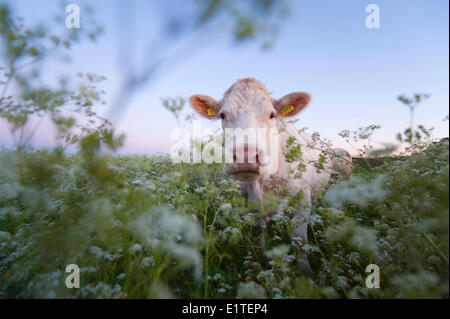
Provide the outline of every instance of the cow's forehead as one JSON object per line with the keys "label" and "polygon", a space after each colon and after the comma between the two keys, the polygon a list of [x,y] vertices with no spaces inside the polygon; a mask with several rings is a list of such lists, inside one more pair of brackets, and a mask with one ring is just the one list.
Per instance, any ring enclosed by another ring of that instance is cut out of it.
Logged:
{"label": "cow's forehead", "polygon": [[245,79],[241,79],[236,82],[226,91],[222,100],[222,109],[236,114],[238,113],[251,111],[256,113],[269,111],[273,108],[272,103],[272,99],[264,84],[257,80],[252,78],[247,78]]}

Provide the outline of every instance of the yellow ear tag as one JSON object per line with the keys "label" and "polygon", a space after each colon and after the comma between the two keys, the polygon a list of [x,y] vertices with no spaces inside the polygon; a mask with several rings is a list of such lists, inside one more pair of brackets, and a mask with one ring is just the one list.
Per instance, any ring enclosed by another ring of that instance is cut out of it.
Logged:
{"label": "yellow ear tag", "polygon": [[287,114],[292,112],[295,109],[293,105],[290,105],[286,107],[281,111],[283,112],[281,112],[283,116],[287,115]]}
{"label": "yellow ear tag", "polygon": [[207,109],[207,113],[210,117],[211,116],[217,115],[217,112],[212,109],[208,108]]}

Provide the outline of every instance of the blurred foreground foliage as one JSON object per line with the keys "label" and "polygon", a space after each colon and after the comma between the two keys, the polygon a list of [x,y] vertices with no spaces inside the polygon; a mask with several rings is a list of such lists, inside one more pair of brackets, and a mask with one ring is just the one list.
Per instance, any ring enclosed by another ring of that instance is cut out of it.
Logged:
{"label": "blurred foreground foliage", "polygon": [[[80,153],[69,155],[59,150],[45,151],[1,150],[0,155],[0,293],[2,297],[94,298],[215,297],[327,298],[346,297],[354,298],[381,297],[431,298],[448,297],[448,142],[432,144],[410,156],[386,158],[383,164],[370,170],[365,169],[348,180],[329,187],[322,198],[317,199],[310,221],[308,244],[290,240],[291,217],[295,212],[288,201],[273,201],[277,212],[268,226],[266,255],[257,245],[255,220],[259,211],[251,204],[247,207],[240,193],[238,183],[222,174],[222,165],[188,164],[174,164],[166,156],[116,156],[98,153],[99,136],[91,135],[82,140]],[[65,266],[74,263],[81,267],[81,289],[68,289],[65,285]],[[369,264],[378,264],[381,276],[380,289],[368,289],[365,285],[365,267]],[[308,253],[314,273],[311,277],[303,276],[296,262],[303,251]]]}

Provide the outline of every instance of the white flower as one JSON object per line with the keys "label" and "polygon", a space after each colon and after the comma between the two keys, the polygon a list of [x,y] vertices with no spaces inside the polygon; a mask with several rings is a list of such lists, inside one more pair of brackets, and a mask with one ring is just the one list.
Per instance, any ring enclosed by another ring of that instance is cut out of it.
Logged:
{"label": "white flower", "polygon": [[351,252],[348,256],[348,261],[352,262],[353,263],[359,263],[360,261],[360,254],[357,252]]}
{"label": "white flower", "polygon": [[21,187],[20,186],[18,183],[2,183],[4,184],[0,184],[0,200],[6,201],[10,199],[15,198],[19,193]]}
{"label": "white flower", "polygon": [[194,276],[197,280],[200,279],[202,271],[202,258],[200,253],[197,249],[193,248],[183,245],[171,245],[168,249],[175,259],[176,258],[181,266],[192,266],[194,269]]}
{"label": "white flower", "polygon": [[154,257],[152,256],[147,257],[143,258],[141,262],[141,266],[142,268],[146,268],[150,266],[154,266],[155,264]]}
{"label": "white flower", "polygon": [[181,237],[183,243],[189,246],[198,246],[203,240],[200,227],[196,222],[187,216],[176,213],[169,209],[161,207],[157,207],[139,216],[130,223],[130,228],[132,232],[136,234],[143,244],[147,245],[156,250],[155,244],[160,245],[165,245],[174,242]]}
{"label": "white flower", "polygon": [[80,273],[85,273],[83,272],[90,273],[94,273],[98,270],[96,268],[91,266],[86,266],[88,267],[81,267],[80,269]]}
{"label": "white flower", "polygon": [[284,295],[283,297],[281,290],[277,288],[274,287],[272,290],[273,294],[274,292],[275,294],[273,298],[274,299],[284,299]]}
{"label": "white flower", "polygon": [[289,250],[289,246],[284,244],[282,244],[266,252],[265,255],[270,259],[275,261],[279,261],[283,260],[284,257],[284,255],[285,257]]}
{"label": "white flower", "polygon": [[137,252],[140,252],[142,250],[142,246],[140,244],[136,243],[137,244],[133,244],[129,249],[129,251],[132,255],[133,254]]}
{"label": "white flower", "polygon": [[310,216],[310,223],[313,225],[317,225],[315,224],[319,225],[323,224],[323,220],[321,216],[317,214],[314,214]]}
{"label": "white flower", "polygon": [[221,205],[219,209],[220,211],[227,212],[231,211],[232,207],[233,206],[229,203],[225,203]]}
{"label": "white flower", "polygon": [[319,252],[319,249],[315,246],[313,246],[309,244],[304,244],[306,245],[302,245],[304,246],[302,247],[305,252]]}
{"label": "white flower", "polygon": [[112,254],[110,253],[105,252],[103,255],[103,258],[107,261],[114,261],[120,258],[121,257],[121,253]]}
{"label": "white flower", "polygon": [[237,242],[242,238],[242,234],[240,229],[229,226],[227,226],[224,230],[219,232],[219,236],[222,241],[226,241]]}
{"label": "white flower", "polygon": [[342,208],[346,203],[355,204],[360,206],[364,206],[373,201],[382,201],[388,196],[389,192],[383,186],[386,180],[386,175],[379,175],[369,181],[367,181],[360,177],[356,176],[352,177],[350,180],[344,181],[329,188],[324,197],[325,202],[336,208]]}
{"label": "white flower", "polygon": [[121,286],[117,284],[114,286],[112,286],[103,282],[100,282],[93,286],[89,284],[78,289],[77,288],[76,296],[83,298],[91,297],[100,298],[104,298],[108,299],[115,298],[119,297],[120,293],[122,290]]}
{"label": "white flower", "polygon": [[291,255],[286,255],[285,257],[284,255],[283,261],[286,263],[291,263],[295,260],[295,256]]}
{"label": "white flower", "polygon": [[112,228],[118,228],[122,226],[123,225],[121,221],[116,219],[112,224]]}
{"label": "white flower", "polygon": [[10,240],[11,236],[9,232],[1,231],[0,232],[0,242],[5,242]]}
{"label": "white flower", "polygon": [[272,285],[275,281],[274,271],[271,269],[263,271],[262,271],[257,275],[257,279],[264,279],[265,283],[269,285]]}
{"label": "white flower", "polygon": [[342,276],[338,276],[337,283],[336,283],[339,288],[347,288],[348,286],[346,278]]}
{"label": "white flower", "polygon": [[104,254],[101,248],[96,246],[92,246],[91,248],[90,246],[90,252],[96,256],[96,258],[101,258]]}
{"label": "white flower", "polygon": [[265,298],[266,296],[266,292],[264,288],[259,286],[258,284],[252,281],[248,281],[250,282],[240,283],[238,289],[238,298],[258,299]]}
{"label": "white flower", "polygon": [[298,236],[294,237],[292,237],[291,240],[292,244],[296,244],[301,246],[304,240],[302,237]]}
{"label": "white flower", "polygon": [[397,288],[397,297],[402,298],[417,298],[417,296],[425,296],[429,293],[431,296],[436,295],[436,293],[439,289],[439,285],[440,279],[438,275],[434,273],[424,270],[423,270],[418,273],[411,273],[401,274],[396,276],[391,280],[393,286]]}
{"label": "white flower", "polygon": [[375,230],[369,228],[364,226],[358,225],[356,222],[350,221],[325,230],[325,236],[334,242],[341,242],[345,240],[349,240],[352,245],[357,248],[363,251],[371,252],[376,254],[378,249],[379,244],[377,241],[377,236]]}
{"label": "white flower", "polygon": [[38,274],[28,283],[27,288],[28,292],[32,293],[36,297],[48,299],[52,299],[57,297],[56,290],[61,287],[61,285],[64,281],[64,273],[60,270],[56,270],[50,273]]}
{"label": "white flower", "polygon": [[117,280],[119,280],[119,281],[124,279],[126,276],[126,274],[124,273],[120,273],[122,274],[117,275]]}

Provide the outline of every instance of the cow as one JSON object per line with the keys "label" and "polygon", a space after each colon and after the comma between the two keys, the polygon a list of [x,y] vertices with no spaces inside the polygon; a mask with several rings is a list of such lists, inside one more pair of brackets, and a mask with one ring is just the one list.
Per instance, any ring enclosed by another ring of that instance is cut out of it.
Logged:
{"label": "cow", "polygon": [[[238,145],[236,139],[232,145],[233,163],[226,168],[226,172],[236,179],[240,181],[243,194],[260,205],[264,204],[265,199],[263,195],[279,186],[288,189],[288,193],[280,196],[295,196],[302,192],[298,202],[297,213],[294,218],[296,227],[291,234],[291,238],[300,238],[305,244],[307,240],[307,222],[310,215],[313,196],[328,185],[329,181],[337,176],[344,177],[350,176],[352,171],[351,156],[344,150],[327,148],[323,149],[314,147],[313,137],[304,132],[298,130],[286,120],[298,114],[309,105],[311,97],[308,93],[300,92],[291,93],[279,99],[273,98],[263,83],[253,78],[238,79],[225,93],[220,101],[206,95],[194,95],[190,97],[189,101],[192,108],[203,117],[209,119],[220,119],[224,132],[228,129],[238,129],[263,128],[267,131],[274,129],[278,130],[277,139],[271,143],[277,143],[278,148],[277,154],[269,154],[275,156],[276,168],[268,173],[261,173],[268,161],[263,159],[270,147],[264,145],[251,143],[246,139]],[[302,157],[289,161],[285,158],[288,151],[287,143],[293,144],[293,137],[302,150]],[[270,212],[259,219],[260,239],[261,249],[265,248],[264,236],[266,224],[274,213]],[[311,268],[305,254],[300,263],[301,270],[311,273]],[[296,178],[292,176],[299,164],[303,162],[301,175]],[[244,160],[236,160],[239,155]],[[319,169],[318,161],[322,163]],[[268,135],[266,140],[271,141]]]}

